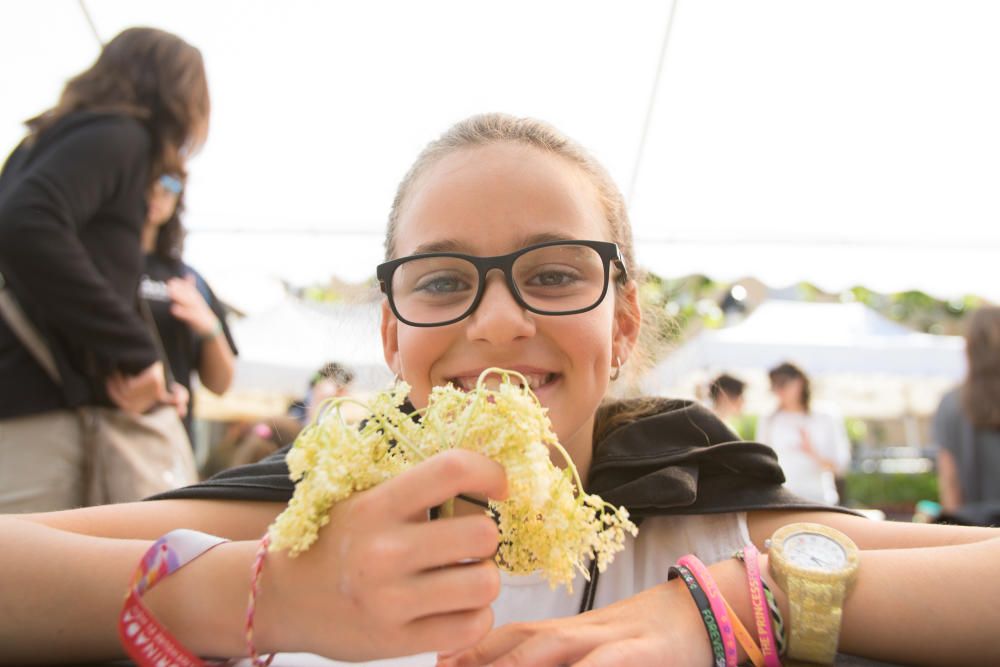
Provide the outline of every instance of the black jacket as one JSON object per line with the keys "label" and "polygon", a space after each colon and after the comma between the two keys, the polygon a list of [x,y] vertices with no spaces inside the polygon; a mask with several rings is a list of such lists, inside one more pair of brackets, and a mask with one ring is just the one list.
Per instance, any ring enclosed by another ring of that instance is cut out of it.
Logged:
{"label": "black jacket", "polygon": [[[615,429],[596,444],[587,486],[589,492],[596,493],[609,503],[625,506],[638,521],[647,516],[678,514],[702,514],[763,509],[806,509],[851,512],[845,509],[818,504],[800,498],[783,488],[784,477],[773,450],[765,445],[742,441],[708,410],[690,401],[663,399],[658,401],[653,413]],[[155,498],[189,498],[272,501],[288,502],[295,491],[284,458],[290,445],[260,462],[224,471],[199,484],[163,494]],[[619,402],[608,408],[614,411],[630,408],[630,402]]]}
{"label": "black jacket", "polygon": [[136,294],[143,263],[140,241],[144,223],[152,150],[151,135],[139,121],[122,115],[75,112],[64,117],[30,143],[24,142],[10,156],[0,174],[0,272],[30,318],[42,332],[53,351],[65,386],[58,388],[15,337],[5,321],[0,318],[0,418],[8,418],[79,405],[110,404],[103,390],[104,380],[113,369],[135,374],[158,359],[153,342],[136,308]]}

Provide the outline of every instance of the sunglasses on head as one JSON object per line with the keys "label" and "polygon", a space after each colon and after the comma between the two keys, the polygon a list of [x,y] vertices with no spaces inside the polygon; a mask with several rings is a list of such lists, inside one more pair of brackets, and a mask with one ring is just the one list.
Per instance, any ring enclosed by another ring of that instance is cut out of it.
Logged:
{"label": "sunglasses on head", "polygon": [[168,174],[163,174],[158,180],[158,184],[166,191],[174,195],[180,195],[183,189],[183,183],[178,177]]}

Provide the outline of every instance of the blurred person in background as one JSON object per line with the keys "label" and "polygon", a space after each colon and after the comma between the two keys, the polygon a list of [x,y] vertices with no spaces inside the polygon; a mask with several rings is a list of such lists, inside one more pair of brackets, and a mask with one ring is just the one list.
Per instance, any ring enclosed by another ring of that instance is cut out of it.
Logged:
{"label": "blurred person in background", "polygon": [[744,391],[746,387],[746,383],[733,375],[722,373],[711,381],[708,388],[711,410],[731,429],[744,440],[752,439],[754,432],[755,420],[744,413],[745,405]]}
{"label": "blurred person in background", "polygon": [[352,384],[355,378],[354,372],[345,366],[337,362],[328,362],[318,369],[311,378],[306,394],[302,401],[294,403],[289,410],[289,415],[299,420],[304,427],[313,421],[319,408],[326,399],[345,396],[349,393]]}
{"label": "blurred person in background", "polygon": [[237,348],[227,324],[225,307],[201,275],[181,259],[185,232],[182,222],[184,180],[180,175],[162,174],[150,188],[146,221],[142,236],[142,244],[145,255],[145,270],[140,286],[140,293],[151,313],[174,379],[189,391],[184,419],[186,429],[191,440],[194,402],[191,377],[196,372],[201,385],[220,396],[229,389],[233,378]]}
{"label": "blurred person in background", "polygon": [[250,423],[239,425],[235,433],[235,442],[232,446],[232,453],[227,467],[234,467],[258,462],[294,441],[302,428],[301,422],[290,416],[278,416]]}
{"label": "blurred person in background", "polygon": [[757,425],[756,440],[770,446],[775,450],[786,478],[786,486],[795,493],[805,498],[829,504],[837,504],[839,500],[835,478],[847,470],[851,459],[850,445],[843,419],[832,406],[813,406],[810,380],[801,368],[785,361],[769,371],[772,392],[778,400],[778,408],[773,414],[761,417]]}
{"label": "blurred person in background", "polygon": [[86,428],[81,419],[80,408],[114,408],[140,414],[158,405],[173,404],[183,411],[184,392],[168,386],[153,338],[137,307],[137,289],[144,264],[141,243],[149,190],[161,173],[185,174],[184,163],[206,139],[210,107],[208,88],[201,52],[173,34],[150,28],[129,28],[105,45],[93,66],[68,81],[56,106],[27,121],[28,135],[10,155],[0,174],[0,287],[18,304],[54,358],[58,381],[48,373],[5,317],[0,319],[0,512],[59,510],[83,503]]}
{"label": "blurred person in background", "polygon": [[964,382],[944,396],[935,414],[933,426],[937,448],[939,491],[942,508],[947,515],[966,515],[969,523],[995,523],[1000,517],[1000,307],[984,307],[974,312],[970,317],[965,336],[968,370]]}

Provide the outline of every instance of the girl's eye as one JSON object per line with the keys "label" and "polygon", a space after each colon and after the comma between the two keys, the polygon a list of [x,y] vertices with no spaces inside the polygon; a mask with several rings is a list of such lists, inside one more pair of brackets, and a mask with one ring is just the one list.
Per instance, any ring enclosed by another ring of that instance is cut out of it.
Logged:
{"label": "girl's eye", "polygon": [[559,287],[569,285],[579,280],[579,276],[575,273],[561,270],[547,270],[538,272],[528,281],[528,285],[542,287]]}
{"label": "girl's eye", "polygon": [[419,282],[413,290],[433,294],[449,294],[470,289],[469,283],[457,276],[437,276],[435,277],[429,277]]}

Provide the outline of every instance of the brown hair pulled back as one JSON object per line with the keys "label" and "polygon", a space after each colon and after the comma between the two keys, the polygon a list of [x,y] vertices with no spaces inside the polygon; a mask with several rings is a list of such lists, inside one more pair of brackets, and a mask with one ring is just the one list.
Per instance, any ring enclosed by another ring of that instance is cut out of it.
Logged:
{"label": "brown hair pulled back", "polygon": [[[639,285],[646,278],[635,262],[633,237],[624,197],[603,166],[581,146],[552,126],[540,120],[499,113],[490,113],[470,117],[457,123],[424,148],[399,185],[390,212],[384,244],[386,260],[392,259],[396,252],[395,243],[399,221],[408,199],[420,178],[429,168],[447,156],[462,150],[500,143],[509,143],[532,147],[542,152],[560,157],[580,170],[592,185],[609,228],[611,240],[618,244],[630,276]],[[662,342],[660,322],[666,317],[663,311],[643,308],[642,318],[646,323],[640,330],[639,343],[633,351],[616,386],[629,388],[615,393],[623,394],[636,389],[638,377],[654,363]],[[659,409],[657,401],[630,401],[628,410],[599,410],[595,425],[595,439],[599,439],[611,430]]]}

